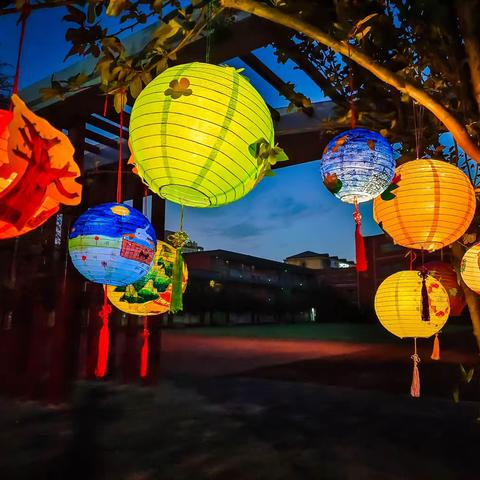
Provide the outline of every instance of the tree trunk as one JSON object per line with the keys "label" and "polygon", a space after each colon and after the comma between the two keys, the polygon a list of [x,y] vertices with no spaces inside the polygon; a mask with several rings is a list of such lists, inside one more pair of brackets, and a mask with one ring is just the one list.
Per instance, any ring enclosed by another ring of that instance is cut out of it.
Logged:
{"label": "tree trunk", "polygon": [[338,41],[314,26],[305,22],[296,16],[284,13],[280,9],[270,7],[253,0],[220,0],[221,5],[225,8],[233,8],[268,20],[299,32],[343,55],[364,68],[385,83],[408,95],[431,112],[445,127],[449,131],[466,154],[473,160],[480,164],[480,149],[472,139],[465,128],[451,113],[419,87],[417,87],[402,77],[380,65],[374,60],[345,41]]}
{"label": "tree trunk", "polygon": [[470,79],[478,109],[480,110],[480,42],[478,37],[477,28],[475,21],[475,13],[480,7],[480,2],[477,0],[457,0],[456,4],[459,19],[464,41],[464,47],[468,60],[468,64],[470,72]]}
{"label": "tree trunk", "polygon": [[[460,275],[459,276],[460,284],[464,293],[470,316],[473,329],[473,333],[476,338],[477,346],[480,353],[480,303],[478,299],[478,294],[472,291],[464,282]],[[460,263],[465,252],[462,246],[456,241],[451,247],[454,268],[458,273],[460,270]]]}

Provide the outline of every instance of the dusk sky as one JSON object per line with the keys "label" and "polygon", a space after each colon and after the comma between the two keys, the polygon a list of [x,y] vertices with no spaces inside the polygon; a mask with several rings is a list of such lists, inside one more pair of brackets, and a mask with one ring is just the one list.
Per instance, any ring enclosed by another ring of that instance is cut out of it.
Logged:
{"label": "dusk sky", "polygon": [[[217,209],[185,209],[185,228],[191,238],[207,249],[225,249],[282,261],[285,257],[307,250],[354,259],[354,225],[351,205],[344,204],[331,195],[323,186],[319,169],[319,161],[276,170],[276,176],[264,179],[253,191],[240,201]],[[50,9],[33,12],[28,22],[21,72],[20,87],[24,87],[82,59],[78,57],[71,58],[64,64],[63,60],[69,47],[63,36],[69,24],[61,21],[66,9]],[[293,82],[299,91],[310,97],[313,102],[325,100],[322,91],[303,72],[294,69],[295,65],[291,62],[284,65],[277,64],[271,46],[253,52],[284,80]],[[19,34],[15,16],[0,16],[0,60],[15,66]],[[244,72],[269,104],[275,107],[287,106],[287,101],[272,87],[247,67]],[[364,235],[379,234],[380,230],[371,217],[371,203],[361,205]],[[176,230],[179,224],[179,206],[167,202],[167,229]],[[239,59],[233,59],[227,63],[238,67],[245,67]],[[4,70],[13,74],[13,68]]]}

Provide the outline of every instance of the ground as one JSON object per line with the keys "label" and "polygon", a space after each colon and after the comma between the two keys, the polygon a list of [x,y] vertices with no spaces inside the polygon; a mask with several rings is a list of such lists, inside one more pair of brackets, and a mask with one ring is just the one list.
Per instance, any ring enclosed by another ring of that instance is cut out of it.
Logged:
{"label": "ground", "polygon": [[385,335],[373,326],[312,325],[308,326],[233,327],[203,330],[168,331],[164,333],[163,380],[158,389],[83,382],[77,385],[72,407],[48,407],[2,399],[0,404],[0,476],[2,480],[45,479],[188,480],[375,479],[477,479],[480,426],[476,421],[479,406],[472,386],[462,389],[462,402],[452,402],[451,393],[459,377],[459,364],[472,365],[477,363],[473,342],[464,327],[450,327],[442,336],[442,361],[434,362],[429,359],[431,341],[420,346],[422,397],[414,400],[408,394],[411,371],[411,342],[403,343]]}

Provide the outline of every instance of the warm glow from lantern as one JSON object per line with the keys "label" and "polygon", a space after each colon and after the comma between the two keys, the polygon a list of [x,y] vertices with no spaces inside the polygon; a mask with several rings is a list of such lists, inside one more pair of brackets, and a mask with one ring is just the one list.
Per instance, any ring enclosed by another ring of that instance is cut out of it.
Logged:
{"label": "warm glow from lantern", "polygon": [[460,272],[463,280],[468,287],[475,292],[480,294],[480,243],[477,243],[467,250],[462,259],[461,264]]}
{"label": "warm glow from lantern", "polygon": [[429,275],[426,280],[429,302],[430,321],[423,321],[421,316],[422,306],[422,279],[418,271],[400,271],[386,278],[380,285],[375,296],[375,310],[381,324],[391,333],[401,338],[427,338],[438,332],[447,321],[450,311],[449,299],[446,290],[438,280]]}
{"label": "warm glow from lantern", "polygon": [[190,63],[169,68],[149,83],[136,100],[132,110],[130,122],[130,141],[138,174],[153,191],[165,199],[187,206],[200,207],[215,207],[235,201],[247,194],[262,177],[262,166],[258,163],[254,146],[259,141],[271,147],[274,143],[274,127],[269,110],[262,98],[245,77],[232,67],[198,63]]}
{"label": "warm glow from lantern", "polygon": [[476,206],[474,190],[467,176],[458,168],[444,161],[429,159],[418,159],[405,163],[397,168],[396,172],[400,177],[397,188],[391,191],[396,198],[384,200],[380,197],[375,198],[373,211],[375,220],[393,239],[395,243],[409,248],[433,251],[448,246],[464,234],[472,221]]}
{"label": "warm glow from lantern", "polygon": [[[141,316],[162,314],[169,311],[172,288],[172,274],[177,252],[175,248],[165,242],[157,241],[157,249],[152,267],[146,276],[134,283],[126,286],[120,287],[108,286],[108,297],[112,304],[120,310],[126,313]],[[183,266],[182,287],[183,293],[187,287],[188,275],[187,266],[184,261]]]}
{"label": "warm glow from lantern", "polygon": [[361,128],[356,128],[342,133],[333,138],[324,150],[320,165],[324,184],[335,196],[344,202],[351,203],[369,201],[382,193],[389,185],[392,180],[395,169],[395,162],[391,145],[384,137],[376,132]]}
{"label": "warm glow from lantern", "polygon": [[156,245],[156,238],[154,230],[151,224],[145,216],[135,209],[124,204],[107,203],[90,208],[76,220],[70,232],[68,245],[69,251],[73,264],[82,275],[92,282],[109,285],[122,286],[130,284],[145,276],[150,269],[153,262]]}

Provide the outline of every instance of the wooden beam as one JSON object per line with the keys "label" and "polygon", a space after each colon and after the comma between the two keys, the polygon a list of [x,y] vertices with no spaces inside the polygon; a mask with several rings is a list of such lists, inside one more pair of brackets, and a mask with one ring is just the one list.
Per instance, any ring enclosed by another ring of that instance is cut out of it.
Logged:
{"label": "wooden beam", "polygon": [[[248,54],[240,56],[240,59],[257,73],[280,93],[288,98],[289,85],[284,81],[270,69],[260,60],[256,56],[249,52]],[[302,111],[308,115],[313,115],[313,109],[310,107],[302,107]]]}
{"label": "wooden beam", "polygon": [[109,147],[115,150],[117,150],[119,145],[117,140],[111,139],[104,136],[96,132],[87,129],[86,134],[86,138],[87,138],[94,141],[98,143]]}

